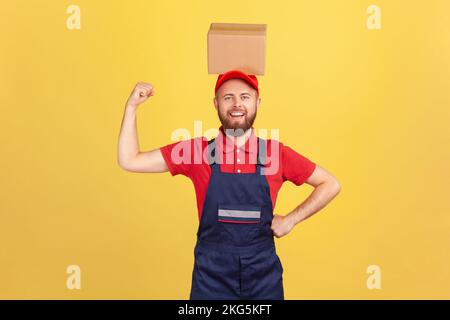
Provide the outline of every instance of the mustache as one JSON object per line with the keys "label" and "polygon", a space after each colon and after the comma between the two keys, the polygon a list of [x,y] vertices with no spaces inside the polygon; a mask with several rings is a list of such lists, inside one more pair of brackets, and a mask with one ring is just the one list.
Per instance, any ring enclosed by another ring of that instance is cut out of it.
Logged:
{"label": "mustache", "polygon": [[[229,117],[228,114],[233,111],[227,111],[227,113],[223,114],[220,112],[218,112],[218,116],[221,123],[224,129],[232,129],[234,130],[241,129],[245,131],[250,128],[253,124],[257,116],[257,110],[254,111],[256,112],[249,114],[245,111],[244,118],[244,122],[239,124],[235,124]],[[237,112],[239,111],[235,111],[233,112]]]}

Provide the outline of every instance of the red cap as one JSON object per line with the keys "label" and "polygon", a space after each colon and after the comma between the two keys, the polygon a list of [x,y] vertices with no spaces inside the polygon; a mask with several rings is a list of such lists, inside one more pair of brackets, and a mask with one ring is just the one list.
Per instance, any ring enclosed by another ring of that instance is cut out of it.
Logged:
{"label": "red cap", "polygon": [[216,95],[217,91],[222,84],[226,81],[232,79],[241,79],[245,81],[256,90],[259,95],[258,82],[258,81],[255,75],[248,75],[238,70],[230,70],[223,74],[219,74],[216,83],[215,89],[215,93]]}

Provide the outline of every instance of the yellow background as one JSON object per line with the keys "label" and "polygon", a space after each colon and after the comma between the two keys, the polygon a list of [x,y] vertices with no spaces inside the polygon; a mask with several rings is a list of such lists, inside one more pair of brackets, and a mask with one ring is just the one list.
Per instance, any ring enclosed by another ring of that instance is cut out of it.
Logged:
{"label": "yellow background", "polygon": [[[260,23],[268,24],[266,75],[259,77],[262,102],[254,128],[280,128],[280,140],[333,173],[341,181],[342,191],[327,207],[294,229],[287,237],[276,241],[283,265],[286,299],[337,299],[450,298],[450,204],[448,187],[450,155],[450,1],[239,1],[53,1],[2,1],[0,12],[0,132],[1,146],[0,213],[0,298],[115,299],[187,299],[190,288],[197,217],[194,189],[189,179],[168,174],[137,174],[124,171],[117,165],[117,142],[125,101],[138,80],[152,83],[157,94],[138,109],[138,132],[142,152],[171,143],[170,134],[177,128],[186,128],[192,133],[194,120],[203,120],[203,130],[220,126],[212,102],[215,75],[207,75],[206,34],[211,22]],[[297,187],[287,182],[280,191],[275,212],[283,215],[303,201],[314,190],[308,185]],[[81,266],[81,290],[66,289],[66,267],[73,264]],[[366,8],[373,3],[382,9],[381,30],[368,30]],[[81,30],[66,29],[67,8],[71,3],[81,7]],[[370,291],[366,286],[368,265],[380,265],[382,289]]]}

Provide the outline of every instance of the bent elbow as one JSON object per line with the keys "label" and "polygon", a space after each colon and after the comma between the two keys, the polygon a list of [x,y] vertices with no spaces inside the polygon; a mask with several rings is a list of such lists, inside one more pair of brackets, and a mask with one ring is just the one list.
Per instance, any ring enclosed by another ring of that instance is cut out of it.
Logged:
{"label": "bent elbow", "polygon": [[130,168],[128,164],[124,161],[119,158],[117,158],[117,163],[120,168],[126,171],[130,171]]}
{"label": "bent elbow", "polygon": [[341,191],[341,185],[337,179],[334,179],[333,183],[333,187],[335,191],[336,195]]}

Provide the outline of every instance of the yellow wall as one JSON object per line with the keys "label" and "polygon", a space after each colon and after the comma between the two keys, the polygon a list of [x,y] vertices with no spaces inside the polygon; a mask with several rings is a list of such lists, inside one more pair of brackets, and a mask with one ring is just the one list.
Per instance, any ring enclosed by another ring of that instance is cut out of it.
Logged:
{"label": "yellow wall", "polygon": [[[52,1],[2,1],[0,13],[0,138],[1,142],[0,217],[0,298],[87,299],[98,298],[187,299],[190,287],[197,217],[194,189],[187,178],[168,174],[139,174],[123,171],[117,164],[117,141],[125,102],[137,80],[153,83],[157,94],[138,109],[138,132],[142,152],[173,142],[169,138],[175,128],[193,129],[194,120],[202,120],[204,129],[220,126],[211,100],[216,76],[207,74],[206,35],[210,22],[263,23],[268,25],[266,75],[259,77],[262,102],[255,128],[280,128],[280,140],[335,174],[343,188],[334,202],[276,242],[284,268],[286,299],[345,298],[374,299],[387,298],[450,298],[450,203],[448,190],[450,154],[450,2],[445,0],[411,1],[244,1]],[[286,214],[305,199],[313,189],[306,184],[299,188],[287,182],[280,191],[275,213]],[[368,30],[366,9],[372,2],[382,8],[381,30]],[[68,30],[66,8],[73,3],[81,8],[81,30]],[[70,264],[81,267],[81,290],[68,290],[66,269]],[[366,285],[368,265],[381,267],[381,289],[369,290]]]}

